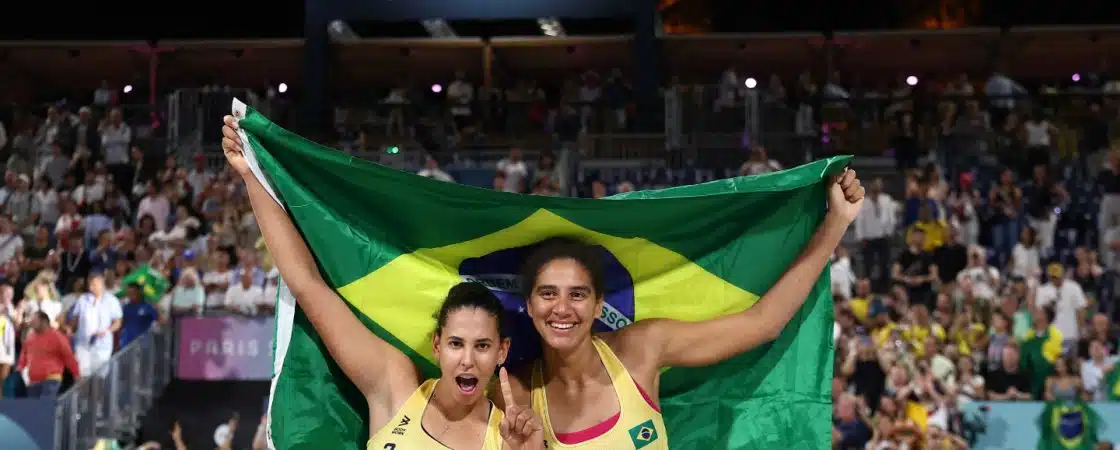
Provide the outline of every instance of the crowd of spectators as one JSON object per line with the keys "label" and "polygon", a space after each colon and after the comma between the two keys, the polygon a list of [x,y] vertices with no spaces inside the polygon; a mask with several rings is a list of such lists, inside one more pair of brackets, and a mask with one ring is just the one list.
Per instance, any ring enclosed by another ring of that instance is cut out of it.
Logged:
{"label": "crowd of spectators", "polygon": [[[964,406],[978,400],[1023,401],[1108,401],[1112,395],[1106,381],[1116,369],[1120,345],[1115,290],[1120,234],[1116,230],[1120,142],[1107,140],[1118,116],[1115,106],[1101,96],[1082,101],[1080,115],[1058,115],[1054,104],[1008,99],[991,100],[986,107],[973,97],[966,79],[952,86],[962,97],[939,100],[939,120],[932,122],[931,143],[918,147],[912,134],[895,140],[916,146],[897,160],[903,174],[901,196],[891,195],[883,179],[871,180],[864,209],[850,231],[850,244],[837,250],[832,268],[836,315],[835,444],[842,449],[933,448],[968,448],[980,427]],[[1020,84],[996,73],[985,87],[989,95],[1025,93]],[[1061,135],[1073,132],[1082,139],[1059,145]],[[898,117],[910,117],[912,110],[902,109]]]}
{"label": "crowd of spectators", "polygon": [[[6,169],[0,197],[0,379],[4,383],[3,395],[56,396],[67,380],[88,376],[104,369],[111,356],[150,329],[179,314],[268,314],[272,308],[278,276],[269,264],[244,192],[227,172],[209,170],[200,154],[183,167],[176,158],[143,148],[134,137],[132,127],[122,121],[121,111],[109,104],[96,104],[73,111],[61,103],[0,126],[15,131],[10,142],[0,142]],[[127,281],[129,275],[142,272],[167,280],[166,294],[152,298],[143,282]]]}
{"label": "crowd of spectators", "polygon": [[[971,427],[962,407],[976,400],[1107,399],[1101,383],[1115,367],[1120,346],[1114,285],[1120,261],[1120,141],[1109,142],[1117,106],[1102,99],[1059,105],[997,96],[1026,94],[1024,87],[997,72],[981,88],[962,78],[939,86],[941,96],[914,103],[918,89],[901,80],[895,88],[858,90],[833,76],[819,86],[805,75],[788,87],[776,76],[759,88],[763,99],[793,113],[779,121],[762,118],[767,129],[789,129],[794,136],[818,138],[823,125],[842,118],[865,128],[885,124],[892,129],[888,142],[903,176],[896,196],[886,180],[869,180],[868,201],[852,228],[850,245],[838,250],[831,272],[836,300],[835,438],[838,448],[914,448],[931,444],[967,449]],[[140,334],[181,314],[270,314],[278,282],[241,186],[226,170],[212,170],[201,155],[185,162],[142,146],[108,99],[73,111],[63,103],[0,127],[0,156],[6,163],[0,206],[0,380],[7,380],[3,395],[52,396],[64,386],[63,379],[88,376]],[[477,140],[494,131],[532,129],[552,132],[559,142],[572,142],[579,133],[629,129],[632,96],[620,72],[607,77],[589,73],[559,90],[546,92],[529,81],[491,95],[504,101],[479,103],[475,86],[460,76],[445,88],[445,107],[420,115],[418,90],[393,89],[384,100],[386,114],[337,110],[337,125],[349,151],[372,149],[370,134],[419,138],[441,123],[453,141]],[[768,151],[759,135],[748,147],[742,167],[712,172],[579,169],[563,165],[552,148],[526,154],[516,147],[496,163],[490,187],[507,192],[599,198],[628,191],[780,170],[790,148]],[[739,76],[729,70],[706,109],[731,114],[740,125],[744,93]],[[144,269],[165,278],[171,287],[153,303],[140,284],[122,284],[128,275]],[[419,175],[449,182],[461,181],[435,157],[427,157]],[[823,100],[880,99],[875,109]],[[1080,137],[1073,146],[1062,137],[1072,130]],[[501,109],[516,104],[528,105],[527,113]],[[478,128],[482,114],[501,119]],[[496,110],[481,114],[483,104]],[[1089,89],[1107,90],[1104,82]]]}

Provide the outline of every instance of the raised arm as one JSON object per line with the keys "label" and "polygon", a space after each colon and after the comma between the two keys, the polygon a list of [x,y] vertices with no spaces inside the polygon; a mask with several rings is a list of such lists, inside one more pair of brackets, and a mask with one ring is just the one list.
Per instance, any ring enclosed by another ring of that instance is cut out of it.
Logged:
{"label": "raised arm", "polygon": [[309,249],[287,214],[250,171],[243,155],[234,120],[231,116],[226,116],[223,131],[223,150],[231,165],[241,176],[245,183],[248,197],[267,246],[280,273],[300,307],[324,342],[330,354],[347,376],[368,399],[386,399],[396,387],[410,391],[419,383],[415,367],[404,354],[366,328],[333,289],[328,286],[317,270],[317,265]]}
{"label": "raised arm", "polygon": [[789,268],[755,305],[744,311],[704,321],[692,322],[664,319],[640,321],[619,331],[620,346],[625,353],[640,352],[645,362],[654,363],[655,367],[676,366],[703,366],[722,361],[776,338],[804,303],[815,282],[820,276],[848,226],[858,213],[863,200],[864,192],[854,171],[849,169],[842,176],[832,180],[828,195],[829,212],[810,240],[807,246]]}

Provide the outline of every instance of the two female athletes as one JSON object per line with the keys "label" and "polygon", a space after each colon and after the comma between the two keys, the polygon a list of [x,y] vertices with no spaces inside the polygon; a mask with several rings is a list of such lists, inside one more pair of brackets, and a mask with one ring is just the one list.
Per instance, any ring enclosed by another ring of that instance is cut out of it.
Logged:
{"label": "two female athletes", "polygon": [[502,369],[497,389],[489,389],[493,405],[481,401],[482,385],[505,359],[510,340],[501,334],[501,308],[496,298],[479,285],[461,284],[451,290],[441,310],[433,346],[442,378],[421,383],[414,366],[405,355],[367,330],[319,276],[309,250],[286,214],[249,171],[242,154],[235,118],[225,117],[223,149],[232,167],[244,178],[255,214],[276,264],[300,306],[322,338],[335,361],[366,396],[370,406],[371,449],[381,449],[382,440],[405,437],[392,434],[404,413],[421,418],[419,426],[402,431],[419,445],[407,448],[544,448],[622,449],[638,447],[653,450],[669,448],[658,400],[660,368],[670,366],[703,366],[720,362],[776,338],[803,303],[863,202],[864,190],[852,169],[829,181],[827,214],[804,250],[758,303],[744,311],[705,321],[642,320],[614,332],[592,333],[592,326],[604,303],[604,278],[601,259],[592,245],[557,239],[544,244],[526,261],[524,276],[528,314],[542,339],[543,357],[508,377]]}

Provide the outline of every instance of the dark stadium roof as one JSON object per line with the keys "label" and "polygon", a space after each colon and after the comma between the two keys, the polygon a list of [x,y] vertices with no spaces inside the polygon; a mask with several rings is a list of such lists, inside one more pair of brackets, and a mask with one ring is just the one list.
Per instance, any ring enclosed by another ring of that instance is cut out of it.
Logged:
{"label": "dark stadium roof", "polygon": [[[304,0],[276,0],[269,2],[185,2],[172,0],[153,7],[150,3],[130,2],[67,2],[63,7],[46,1],[20,3],[19,20],[0,26],[0,40],[139,40],[162,39],[249,39],[298,38],[304,35]],[[847,2],[817,2],[795,1],[745,2],[738,0],[661,0],[663,23],[685,22],[711,32],[728,33],[788,32],[795,31],[819,32],[824,30],[855,31],[899,29],[922,13],[911,1],[883,0],[851,0]],[[1095,2],[1056,2],[1032,4],[1029,9],[1007,0],[960,0],[977,11],[965,26],[970,27],[1069,25],[1103,25],[1116,22],[1116,17],[1103,13]],[[537,36],[541,32],[532,19],[505,21],[451,21],[450,25],[461,36]],[[632,20],[575,20],[561,17],[561,23],[571,36],[627,34],[633,31]],[[379,23],[351,22],[351,26],[362,37],[428,37],[427,31],[417,22]],[[58,8],[65,8],[65,17],[99,17],[96,21],[60,20]],[[352,0],[405,2],[409,0]]]}
{"label": "dark stadium roof", "polygon": [[[1049,29],[1013,30],[1003,38],[1000,30],[991,28],[941,32],[931,31],[835,33],[835,42],[844,47],[837,62],[841,72],[857,71],[868,76],[897,76],[903,72],[917,75],[968,72],[978,77],[986,75],[991,47],[1002,41],[1010,58],[1008,71],[1024,75],[1068,77],[1072,72],[1092,69],[1101,56],[1120,52],[1120,29]],[[164,85],[197,85],[201,82],[249,86],[262,84],[267,80],[281,80],[298,88],[304,75],[304,43],[302,39],[169,40],[159,43],[166,51],[159,56],[160,81]],[[333,86],[391,84],[406,78],[418,83],[444,82],[455,70],[466,70],[474,79],[481,79],[483,40],[476,37],[452,39],[362,39],[335,43],[330,68]],[[826,40],[821,33],[680,36],[665,37],[660,48],[667,73],[703,78],[686,82],[710,82],[717,73],[730,66],[757,77],[778,73],[797,73],[821,62],[820,48]],[[103,78],[123,84],[147,77],[148,59],[141,51],[147,44],[143,41],[97,42],[46,42],[0,41],[0,77],[25,79],[38,84],[94,88]],[[566,78],[585,70],[631,69],[633,65],[633,41],[628,35],[554,38],[526,38],[496,37],[489,42],[498,62],[494,68],[519,77]]]}

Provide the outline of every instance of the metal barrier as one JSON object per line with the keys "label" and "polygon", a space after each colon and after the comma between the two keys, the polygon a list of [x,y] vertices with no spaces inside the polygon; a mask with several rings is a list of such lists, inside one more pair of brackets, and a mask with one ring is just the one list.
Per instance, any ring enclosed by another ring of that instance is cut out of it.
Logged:
{"label": "metal barrier", "polygon": [[171,380],[173,363],[173,338],[171,330],[157,325],[114,355],[110,361],[100,368],[92,375],[84,377],[58,399],[55,416],[55,449],[62,450],[88,449],[94,446],[99,438],[106,437],[116,438],[131,435],[139,426],[143,417],[153,406],[160,394]]}

